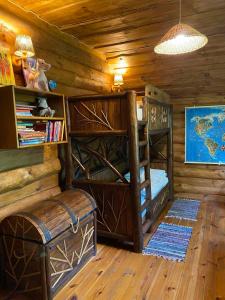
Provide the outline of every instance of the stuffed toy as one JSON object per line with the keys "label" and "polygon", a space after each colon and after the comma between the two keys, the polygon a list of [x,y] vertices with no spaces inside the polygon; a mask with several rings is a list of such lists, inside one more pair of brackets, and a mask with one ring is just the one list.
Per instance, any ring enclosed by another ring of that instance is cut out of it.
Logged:
{"label": "stuffed toy", "polygon": [[44,91],[49,91],[48,81],[46,76],[45,73],[46,72],[51,68],[51,65],[45,62],[45,60],[37,58],[37,70],[39,73],[39,75],[36,82],[35,87],[36,88],[40,89]]}
{"label": "stuffed toy", "polygon": [[45,117],[53,117],[55,113],[55,110],[53,110],[48,106],[47,99],[43,97],[38,97],[36,98],[37,104],[37,109],[33,111],[33,115],[34,114],[38,116]]}

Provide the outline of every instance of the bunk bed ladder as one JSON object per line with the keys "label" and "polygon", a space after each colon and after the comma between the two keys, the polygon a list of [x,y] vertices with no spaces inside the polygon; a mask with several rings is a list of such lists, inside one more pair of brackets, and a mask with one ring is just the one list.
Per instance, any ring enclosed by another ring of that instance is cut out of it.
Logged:
{"label": "bunk bed ladder", "polygon": [[[146,209],[147,211],[150,207],[151,195],[150,168],[149,152],[148,119],[148,114],[147,101],[143,100],[143,120],[139,121],[137,120],[136,101],[136,96],[134,91],[128,91],[129,111],[129,142],[130,164],[130,172],[131,176],[130,180],[131,186],[131,199],[133,207],[133,228],[134,250],[137,252],[142,252],[144,245],[144,233],[148,231],[151,225],[151,220],[149,219],[148,212],[146,215],[146,219],[144,223],[142,221],[142,212]],[[141,192],[144,188],[146,191],[146,197],[145,201],[141,206]],[[140,170],[143,166],[145,171],[145,176],[144,181],[141,182],[140,175]],[[140,154],[142,154],[141,157],[141,162],[140,159]]]}
{"label": "bunk bed ladder", "polygon": [[[139,215],[141,216],[142,226],[142,231],[144,235],[150,228],[151,224],[151,219],[149,214],[148,211],[151,205],[151,194],[150,161],[149,139],[149,135],[148,110],[148,104],[146,98],[143,98],[143,119],[142,121],[138,121],[138,128],[139,126],[138,135],[139,153],[142,153],[142,161],[139,160],[139,171],[140,173],[142,167],[144,167],[144,180],[141,182],[140,180],[139,189],[140,196],[142,191],[144,188],[146,192],[146,196],[145,200],[140,207],[140,210]],[[143,223],[142,214],[144,211],[145,213],[145,220]],[[140,160],[140,156],[139,154],[139,158]]]}

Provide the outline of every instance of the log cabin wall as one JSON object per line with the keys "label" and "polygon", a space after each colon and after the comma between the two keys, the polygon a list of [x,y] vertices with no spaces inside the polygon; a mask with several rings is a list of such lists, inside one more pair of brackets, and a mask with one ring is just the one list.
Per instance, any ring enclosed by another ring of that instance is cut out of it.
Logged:
{"label": "log cabin wall", "polygon": [[184,164],[185,156],[185,107],[192,106],[200,106],[215,105],[219,104],[224,105],[225,101],[225,97],[213,94],[204,97],[198,96],[191,98],[180,98],[173,100],[174,108],[174,118],[173,122],[174,126],[173,136],[174,158],[174,188],[175,196],[194,197],[201,199],[224,201],[225,199],[225,166],[200,164]]}
{"label": "log cabin wall", "polygon": [[[63,34],[55,28],[46,24],[30,13],[25,13],[17,7],[4,0],[4,4],[0,4],[0,17],[14,28],[18,33],[29,34],[32,38],[37,57],[43,58],[53,66],[47,75],[48,78],[56,80],[58,84],[57,92],[68,95],[91,94],[109,92],[111,88],[111,76],[107,65],[104,56],[89,48],[84,44],[73,38]],[[42,148],[35,148],[27,150],[16,150],[10,151],[0,150],[0,220],[6,216],[14,212],[22,207],[31,205],[51,195],[54,195],[60,192],[58,184],[58,175],[61,168],[59,160],[57,147],[53,146],[46,146]]]}

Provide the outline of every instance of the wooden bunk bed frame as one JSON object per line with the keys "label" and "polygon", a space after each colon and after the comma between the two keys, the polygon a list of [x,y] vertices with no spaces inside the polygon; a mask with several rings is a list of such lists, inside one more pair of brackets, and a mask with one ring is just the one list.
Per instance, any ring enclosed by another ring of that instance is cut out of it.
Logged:
{"label": "wooden bunk bed frame", "polygon": [[[81,188],[87,191],[93,196],[97,203],[98,236],[108,237],[132,244],[134,251],[141,252],[144,246],[144,234],[148,232],[169,199],[173,197],[172,188],[173,184],[172,167],[172,106],[154,99],[155,95],[143,98],[143,120],[137,121],[137,99],[134,90],[123,93],[95,96],[71,97],[67,99],[67,110],[69,141],[67,149],[66,176],[66,185],[69,187],[73,186]],[[165,161],[169,182],[154,199],[151,199],[151,189],[150,166],[153,153],[158,153],[157,162]],[[164,138],[166,138],[167,150],[167,156],[156,150],[156,145]],[[146,201],[141,205],[140,200],[140,192],[144,188],[146,192]],[[144,168],[145,179],[140,183],[140,168]],[[128,170],[130,174],[130,182],[123,176]],[[141,215],[144,210],[147,210],[144,222]]]}

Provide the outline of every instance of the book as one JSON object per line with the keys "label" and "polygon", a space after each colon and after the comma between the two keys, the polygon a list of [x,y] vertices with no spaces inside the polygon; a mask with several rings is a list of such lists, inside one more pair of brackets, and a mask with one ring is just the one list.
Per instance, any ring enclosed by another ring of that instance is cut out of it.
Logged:
{"label": "book", "polygon": [[32,105],[32,103],[27,104],[27,102],[18,102],[20,103],[16,103],[16,107],[24,107],[33,109],[36,108],[36,105]]}

